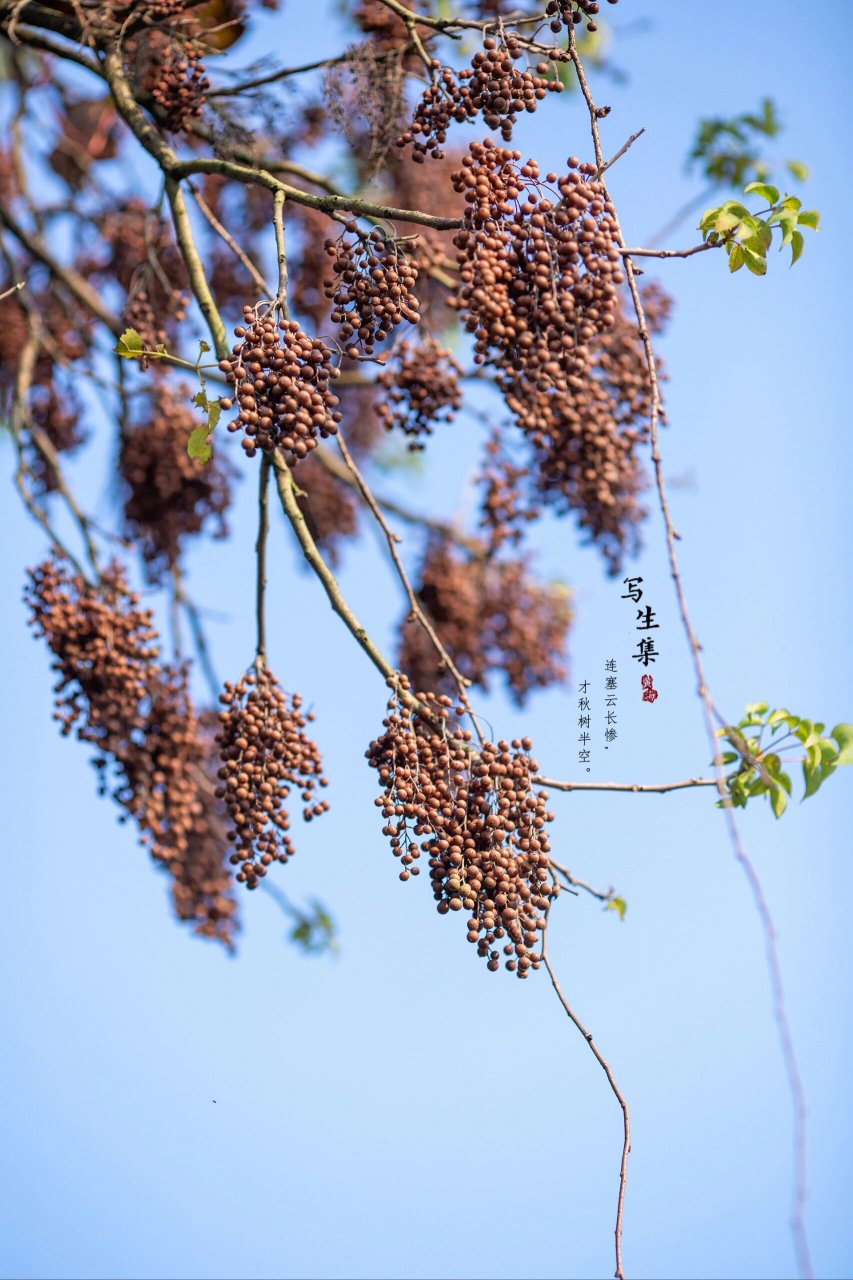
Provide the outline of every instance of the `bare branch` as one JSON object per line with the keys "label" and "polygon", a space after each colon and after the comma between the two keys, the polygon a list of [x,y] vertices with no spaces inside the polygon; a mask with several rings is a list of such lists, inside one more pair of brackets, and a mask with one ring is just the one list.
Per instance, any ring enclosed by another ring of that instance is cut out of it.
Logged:
{"label": "bare branch", "polygon": [[572,782],[555,780],[543,777],[537,777],[532,780],[538,785],[565,792],[584,791],[598,791],[636,793],[653,793],[662,794],[684,788],[711,786],[717,787],[716,778],[692,778],[672,783],[651,785],[608,782],[597,783],[589,782]]}
{"label": "bare branch", "polygon": [[594,1056],[606,1075],[610,1087],[620,1106],[623,1116],[623,1138],[615,1230],[616,1280],[624,1280],[622,1257],[622,1231],[625,1191],[627,1182],[627,1165],[631,1144],[630,1117],[627,1103],[617,1084],[610,1067],[595,1043],[592,1034],[586,1028],[572,1009],[563,993],[547,953],[547,912],[546,924],[543,930],[542,961],[548,973],[554,990],[565,1012],[584,1038]]}
{"label": "bare branch", "polygon": [[200,211],[214,231],[223,241],[248,272],[261,293],[271,298],[274,293],[262,274],[238,243],[212,211],[207,203],[192,182],[188,181],[187,184]]}
{"label": "bare branch", "polygon": [[637,139],[645,133],[645,127],[641,127],[638,131],[631,135],[623,145],[613,156],[613,157],[598,169],[595,176],[598,178],[618,161],[630,148]]}
{"label": "bare branch", "polygon": [[265,593],[267,580],[266,573],[266,549],[269,526],[268,503],[268,495],[270,468],[270,463],[267,457],[263,456],[260,463],[258,504],[259,510],[259,521],[256,545],[256,562],[257,566],[256,585],[256,606],[257,634],[256,657],[258,664],[263,665],[266,661],[266,652]]}

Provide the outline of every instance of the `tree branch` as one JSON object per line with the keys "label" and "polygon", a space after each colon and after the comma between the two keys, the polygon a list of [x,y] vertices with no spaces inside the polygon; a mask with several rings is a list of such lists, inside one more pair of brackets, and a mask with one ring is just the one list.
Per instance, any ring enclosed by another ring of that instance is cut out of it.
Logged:
{"label": "tree branch", "polygon": [[637,793],[653,793],[662,794],[684,788],[711,786],[717,787],[716,778],[693,778],[666,784],[657,784],[651,785],[608,782],[597,783],[589,782],[572,782],[555,780],[537,776],[533,781],[538,785],[552,789],[566,792],[583,791],[599,791]]}

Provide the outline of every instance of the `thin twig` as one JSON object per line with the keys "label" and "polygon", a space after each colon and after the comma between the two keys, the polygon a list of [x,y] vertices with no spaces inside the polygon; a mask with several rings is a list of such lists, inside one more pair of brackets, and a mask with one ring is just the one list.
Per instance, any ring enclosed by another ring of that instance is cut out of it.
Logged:
{"label": "thin twig", "polygon": [[542,961],[548,973],[554,990],[566,1014],[584,1038],[594,1056],[606,1075],[610,1087],[620,1106],[623,1116],[623,1138],[615,1230],[616,1280],[624,1280],[622,1257],[622,1232],[628,1156],[631,1149],[630,1115],[627,1103],[617,1084],[611,1069],[595,1043],[592,1034],[586,1028],[572,1009],[563,993],[547,953],[547,913],[542,938]]}
{"label": "thin twig", "polygon": [[338,55],[293,67],[282,68],[277,71],[243,81],[230,87],[222,86],[209,90],[205,96],[210,99],[239,96],[290,77],[337,65],[350,59],[352,55],[348,50]]}
{"label": "thin twig", "polygon": [[440,661],[451,673],[456,683],[461,703],[465,708],[473,724],[481,745],[485,744],[477,717],[470,706],[467,694],[471,681],[462,674],[441,640],[415,593],[398,550],[399,537],[390,529],[378,503],[352,457],[340,431],[337,436],[338,445],[345,462],[355,479],[362,496],[384,534],[390,556],[407,597],[412,615],[423,629],[438,654]]}
{"label": "thin twig", "polygon": [[661,259],[687,258],[696,254],[723,247],[724,241],[720,240],[716,242],[707,241],[684,250],[661,250],[650,248],[634,248],[620,247],[618,251],[625,259],[633,257],[643,257]]}
{"label": "thin twig", "polygon": [[[612,887],[606,890],[599,890],[585,881],[573,875],[568,868],[557,862],[554,858],[549,856],[550,865],[566,882],[571,887],[582,889],[595,898],[606,903],[612,902],[616,892]],[[534,778],[533,782],[537,784],[539,780]]]}
{"label": "thin twig", "polygon": [[631,135],[619,150],[604,164],[598,169],[595,176],[599,178],[619,160],[630,148],[636,140],[645,133],[645,127],[641,127],[638,131]]}
{"label": "thin twig", "polygon": [[189,188],[199,209],[214,231],[219,236],[250,275],[253,281],[260,291],[268,297],[273,297],[273,292],[260,271],[226,228],[216,216],[192,182],[188,182]]}
{"label": "thin twig", "polygon": [[257,630],[256,660],[259,665],[263,665],[266,661],[265,593],[267,580],[266,573],[266,549],[269,526],[268,497],[270,462],[265,455],[261,459],[260,468],[258,505],[259,509],[258,532],[255,551],[257,567],[256,584],[256,608]]}
{"label": "thin twig", "polygon": [[662,794],[679,789],[695,787],[717,786],[716,778],[693,778],[672,783],[648,785],[607,782],[598,783],[590,782],[572,782],[555,780],[537,776],[532,780],[537,785],[564,792],[585,791],[598,791],[636,793],[653,793]]}

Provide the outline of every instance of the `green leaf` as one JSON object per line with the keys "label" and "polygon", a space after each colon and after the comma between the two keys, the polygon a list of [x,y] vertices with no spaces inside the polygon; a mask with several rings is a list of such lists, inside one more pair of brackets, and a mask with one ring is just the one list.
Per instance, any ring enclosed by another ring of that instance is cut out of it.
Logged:
{"label": "green leaf", "polygon": [[798,223],[811,229],[818,230],[819,228],[820,213],[816,210],[801,210],[798,214]]}
{"label": "green leaf", "polygon": [[746,705],[745,709],[747,716],[756,715],[761,716],[765,715],[769,708],[769,704],[765,702],[758,702]]}
{"label": "green leaf", "polygon": [[725,201],[721,207],[722,211],[727,214],[736,215],[739,220],[750,217],[750,211],[740,202],[733,200]]}
{"label": "green leaf", "polygon": [[834,727],[830,735],[838,743],[839,749],[837,764],[842,765],[853,764],[853,724],[841,723]]}
{"label": "green leaf", "polygon": [[804,760],[803,765],[803,773],[805,785],[804,793],[802,799],[804,800],[817,792],[825,777],[824,771],[819,767],[816,768]]}
{"label": "green leaf", "polygon": [[790,237],[792,253],[791,267],[795,264],[801,256],[804,248],[804,237],[799,231],[793,230]]}
{"label": "green leaf", "polygon": [[777,785],[773,787],[770,793],[771,806],[774,814],[777,819],[782,815],[787,805],[787,797],[782,787]]}
{"label": "green leaf", "polygon": [[210,428],[206,423],[192,430],[189,438],[187,448],[188,457],[197,458],[205,465],[212,456],[212,448],[209,443]]}
{"label": "green leaf", "polygon": [[761,252],[756,251],[755,249],[745,244],[741,246],[743,253],[743,260],[749,271],[753,274],[759,276],[765,276],[767,269],[767,264],[766,259]]}
{"label": "green leaf", "polygon": [[702,231],[706,231],[712,228],[717,218],[721,211],[721,207],[716,207],[708,210],[702,215],[698,229]]}
{"label": "green leaf", "polygon": [[744,194],[755,194],[761,196],[769,205],[773,206],[779,201],[780,193],[776,187],[762,182],[752,182],[744,188]]}
{"label": "green leaf", "polygon": [[143,341],[137,331],[133,329],[126,329],[119,338],[117,344],[113,351],[120,356],[127,358],[137,358],[144,349]]}
{"label": "green leaf", "polygon": [[738,244],[733,244],[731,247],[727,246],[729,253],[729,268],[730,272],[735,272],[743,266],[745,261],[743,248]]}
{"label": "green leaf", "polygon": [[766,253],[774,238],[771,225],[761,218],[750,218],[749,225],[753,234],[743,242],[760,253]]}
{"label": "green leaf", "polygon": [[714,222],[713,227],[716,232],[721,233],[736,231],[740,228],[742,217],[734,212],[723,209],[718,214]]}
{"label": "green leaf", "polygon": [[786,167],[793,178],[797,181],[807,181],[810,175],[810,171],[807,165],[799,161],[793,160],[786,161]]}
{"label": "green leaf", "polygon": [[614,897],[606,904],[604,910],[611,910],[616,911],[620,919],[624,921],[627,909],[627,903],[622,897]]}

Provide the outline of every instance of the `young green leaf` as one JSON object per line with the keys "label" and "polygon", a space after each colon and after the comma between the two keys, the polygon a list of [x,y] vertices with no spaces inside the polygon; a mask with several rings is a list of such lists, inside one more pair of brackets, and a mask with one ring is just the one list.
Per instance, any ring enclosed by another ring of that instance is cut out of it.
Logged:
{"label": "young green leaf", "polygon": [[767,263],[763,253],[745,243],[741,246],[743,254],[743,260],[749,271],[758,276],[765,276],[767,269]]}
{"label": "young green leaf", "polygon": [[771,789],[770,796],[771,806],[774,814],[777,819],[782,815],[787,805],[787,797],[783,789],[780,785],[776,785]]}
{"label": "young green leaf", "polygon": [[627,903],[622,897],[614,897],[606,904],[604,910],[612,910],[616,912],[620,919],[624,921],[627,909]]}
{"label": "young green leaf", "polygon": [[741,245],[735,243],[727,247],[729,258],[729,268],[730,272],[735,272],[743,266],[745,260],[744,251]]}
{"label": "young green leaf", "polygon": [[210,428],[206,423],[192,430],[190,434],[187,447],[187,453],[190,458],[197,458],[205,465],[212,456],[212,448],[209,443]]}
{"label": "young green leaf", "polygon": [[815,230],[819,230],[820,213],[816,210],[800,210],[798,216],[798,223],[811,229]]}
{"label": "young green leaf", "polygon": [[127,358],[137,358],[144,349],[143,341],[137,331],[133,329],[126,329],[120,336],[113,351],[120,356]]}
{"label": "young green leaf", "polygon": [[761,182],[752,182],[744,188],[744,194],[755,194],[761,196],[769,205],[773,206],[778,202],[780,195],[779,190],[774,186]]}

